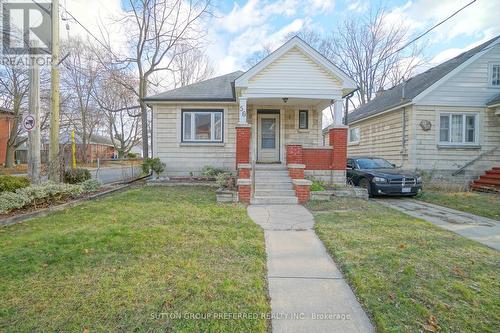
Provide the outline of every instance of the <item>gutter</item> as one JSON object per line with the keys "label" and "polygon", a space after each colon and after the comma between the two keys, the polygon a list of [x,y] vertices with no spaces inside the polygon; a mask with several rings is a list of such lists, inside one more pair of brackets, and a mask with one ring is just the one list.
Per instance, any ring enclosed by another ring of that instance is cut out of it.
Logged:
{"label": "gutter", "polygon": [[391,112],[404,107],[409,106],[413,104],[413,102],[414,101],[410,100],[405,103],[395,105],[389,108],[384,111],[370,115],[369,116],[354,120],[355,121],[350,122],[350,124],[354,124],[358,122],[362,121],[375,117]]}

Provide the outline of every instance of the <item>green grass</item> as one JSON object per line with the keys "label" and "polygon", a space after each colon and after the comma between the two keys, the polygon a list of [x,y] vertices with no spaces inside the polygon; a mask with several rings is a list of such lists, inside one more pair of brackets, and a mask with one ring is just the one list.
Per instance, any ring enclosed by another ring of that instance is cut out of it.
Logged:
{"label": "green grass", "polygon": [[452,332],[498,332],[500,324],[500,256],[498,252],[480,244],[439,228],[431,224],[369,201],[337,198],[331,202],[312,202],[308,205],[316,219],[316,231],[329,252],[340,267],[362,304],[371,316],[378,332],[423,332],[427,331]]}
{"label": "green grass", "polygon": [[490,218],[500,220],[500,195],[472,192],[465,192],[447,191],[435,189],[425,189],[425,190],[415,198],[427,202],[444,206],[473,214]]}
{"label": "green grass", "polygon": [[[167,188],[150,187],[130,190],[96,202],[87,203],[52,215],[9,227],[0,229],[0,331],[19,332],[81,332],[87,329],[92,332],[267,332],[269,324],[265,319],[185,319],[188,314],[251,313],[268,313],[270,309],[267,295],[266,276],[266,259],[263,232],[248,217],[243,205],[216,205],[214,190],[200,187],[187,187]],[[178,319],[169,318],[180,314],[184,318]]]}

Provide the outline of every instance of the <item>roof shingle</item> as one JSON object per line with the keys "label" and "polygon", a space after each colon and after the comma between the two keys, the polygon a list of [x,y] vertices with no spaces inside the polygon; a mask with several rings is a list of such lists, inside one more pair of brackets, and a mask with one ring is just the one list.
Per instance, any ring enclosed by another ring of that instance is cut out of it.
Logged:
{"label": "roof shingle", "polygon": [[411,78],[402,83],[395,86],[387,90],[369,102],[359,107],[348,115],[348,123],[357,121],[407,103],[417,96],[446,75],[472,57],[484,49],[500,37],[500,35],[441,64]]}
{"label": "roof shingle", "polygon": [[242,75],[245,72],[239,71],[231,73],[189,85],[170,90],[163,93],[145,98],[144,101],[148,102],[149,101],[235,101],[234,84],[235,79]]}

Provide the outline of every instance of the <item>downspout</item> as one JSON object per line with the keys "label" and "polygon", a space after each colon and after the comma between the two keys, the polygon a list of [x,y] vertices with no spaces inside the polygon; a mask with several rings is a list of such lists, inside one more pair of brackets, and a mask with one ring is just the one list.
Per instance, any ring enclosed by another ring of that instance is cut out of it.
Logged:
{"label": "downspout", "polygon": [[[403,116],[402,123],[402,136],[401,141],[400,162],[400,167],[402,167],[404,163],[404,155],[406,151],[406,133],[407,129],[406,114],[406,107],[403,107],[402,118]],[[401,102],[405,102],[405,90],[407,81],[404,81],[402,85]]]}

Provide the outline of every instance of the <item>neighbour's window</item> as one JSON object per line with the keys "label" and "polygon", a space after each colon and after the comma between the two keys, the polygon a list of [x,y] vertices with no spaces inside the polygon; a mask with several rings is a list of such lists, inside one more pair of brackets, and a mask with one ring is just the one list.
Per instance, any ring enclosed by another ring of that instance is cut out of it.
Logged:
{"label": "neighbour's window", "polygon": [[355,143],[360,141],[360,129],[359,127],[349,128],[349,143]]}
{"label": "neighbour's window", "polygon": [[308,129],[308,110],[299,110],[299,129]]}
{"label": "neighbour's window", "polygon": [[477,114],[440,114],[440,128],[439,139],[440,143],[461,144],[465,144],[476,143],[477,121]]}
{"label": "neighbour's window", "polygon": [[491,65],[490,76],[490,82],[491,86],[495,86],[500,87],[500,64],[493,64]]}
{"label": "neighbour's window", "polygon": [[182,110],[182,142],[223,142],[223,110]]}

